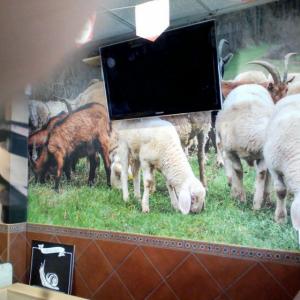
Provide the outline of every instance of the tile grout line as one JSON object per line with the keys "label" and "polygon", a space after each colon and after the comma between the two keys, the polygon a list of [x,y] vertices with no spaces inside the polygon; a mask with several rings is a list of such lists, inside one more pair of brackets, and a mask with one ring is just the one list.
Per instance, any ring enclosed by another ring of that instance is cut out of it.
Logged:
{"label": "tile grout line", "polygon": [[227,300],[231,300],[231,298],[225,293],[223,293],[219,295],[213,300],[219,300],[221,296],[224,296]]}
{"label": "tile grout line", "polygon": [[292,297],[289,292],[287,290],[281,283],[273,274],[265,265],[264,267],[264,264],[260,262],[257,263],[268,273],[279,286],[283,289],[287,296],[288,296],[292,299],[293,299],[293,295]]}
{"label": "tile grout line", "polygon": [[221,285],[214,277],[210,272],[208,269],[201,260],[201,259],[197,257],[193,252],[192,255],[196,260],[204,269],[209,275],[213,281],[214,281],[221,291],[223,293],[224,293],[224,289]]}
{"label": "tile grout line", "polygon": [[[85,247],[84,248],[81,252],[81,254],[77,256],[74,262],[77,262],[79,260],[86,250],[90,245],[92,242],[92,240],[88,240],[87,238],[88,243],[87,241],[87,246]],[[75,246],[75,256],[76,254],[76,244]]]}
{"label": "tile grout line", "polygon": [[116,268],[113,267],[109,260],[106,256],[104,252],[98,244],[98,243],[95,242],[95,239],[92,240],[97,248],[101,253],[104,257],[110,266],[112,270],[111,274],[108,277],[95,291],[92,295],[92,298],[98,291],[102,290],[101,289],[108,280],[114,275],[116,275],[129,294],[132,299],[134,299],[134,298],[131,293],[127,287],[121,279],[121,278],[117,272],[117,269],[119,269],[127,259],[137,248],[136,246],[131,252],[130,250],[130,252]]}
{"label": "tile grout line", "polygon": [[128,254],[119,265],[116,266],[116,268],[114,268],[114,273],[120,281],[121,283],[125,288],[129,295],[132,299],[133,300],[135,299],[130,291],[120,276],[117,271],[125,262],[137,249],[139,247],[135,246]]}
{"label": "tile grout line", "polygon": [[255,267],[259,264],[257,262],[255,263],[247,268],[247,269],[234,280],[233,279],[232,283],[227,286],[224,290],[225,295],[227,296],[227,292],[235,285],[248,273]]}
{"label": "tile grout line", "polygon": [[175,268],[168,274],[166,279],[170,278],[180,267],[184,264],[191,255],[191,253],[188,253],[188,254]]}
{"label": "tile grout line", "polygon": [[[27,270],[26,269],[25,267],[25,271],[22,275],[20,279],[17,275],[16,277],[16,275],[14,271],[17,268],[15,268],[17,264],[18,263],[14,262],[13,263],[10,257],[11,252],[10,249],[13,244],[17,239],[17,238],[21,238],[26,244],[26,240],[25,237],[23,237],[24,232],[17,232],[15,237],[12,241],[12,242],[9,243],[9,259],[10,263],[12,263],[13,267],[13,276],[18,282],[22,281],[21,278],[22,279]],[[26,259],[26,257],[25,258],[25,264],[27,264]],[[26,255],[26,253],[25,252],[25,257]]]}
{"label": "tile grout line", "polygon": [[122,279],[116,270],[114,270],[114,273],[121,283],[128,293],[132,300],[133,300],[135,299],[128,288],[127,287],[124,283]]}
{"label": "tile grout line", "polygon": [[[90,295],[92,295],[92,292],[87,284],[80,271],[81,270],[77,270],[78,274],[83,282],[83,283],[86,287]],[[74,275],[75,271],[74,269],[73,276],[73,283],[74,281]],[[72,284],[72,291],[74,287]],[[75,267],[75,264],[74,265]]]}
{"label": "tile grout line", "polygon": [[91,244],[94,244],[98,250],[102,255],[110,267],[111,271],[112,270],[108,276],[95,290],[91,295],[92,295],[92,299],[94,297],[97,292],[101,290],[101,289],[105,284],[105,283],[109,281],[109,279],[113,276],[114,270],[114,269],[111,264],[107,258],[104,254],[102,249],[100,249],[94,239],[91,242]]}
{"label": "tile grout line", "polygon": [[[154,292],[158,290],[160,286],[162,286],[163,283],[167,284],[166,285],[171,291],[176,298],[177,299],[179,300],[178,296],[176,294],[165,278],[157,268],[142,248],[141,246],[140,249],[143,254],[148,261],[156,271],[159,275],[161,277],[162,281],[159,285],[150,292],[146,298],[147,299],[152,295],[153,295]],[[176,268],[175,266],[174,269]]]}
{"label": "tile grout line", "polygon": [[[89,287],[80,271],[77,267],[77,263],[78,259],[82,256],[85,251],[89,246],[92,242],[92,240],[89,240],[87,239],[88,242],[86,247],[85,247],[80,256],[75,258],[77,259],[74,259],[74,265],[73,276],[73,280],[74,282],[75,267],[76,269],[76,273],[77,271],[79,275],[84,284],[88,290],[89,294],[92,295],[92,292]],[[61,239],[60,241],[59,236],[56,236],[56,237],[61,244]],[[75,246],[75,257],[76,255],[76,244]],[[74,287],[72,285],[72,291]]]}

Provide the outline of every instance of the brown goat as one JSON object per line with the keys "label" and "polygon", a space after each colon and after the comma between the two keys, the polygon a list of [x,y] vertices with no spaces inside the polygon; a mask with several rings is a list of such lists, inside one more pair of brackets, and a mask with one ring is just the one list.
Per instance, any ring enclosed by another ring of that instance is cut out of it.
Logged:
{"label": "brown goat", "polygon": [[31,134],[30,135],[28,139],[28,146],[31,151],[33,148],[37,148],[35,150],[42,147],[46,144],[49,135],[54,126],[60,121],[65,118],[68,114],[64,112],[61,112],[60,114],[56,116],[51,118],[41,129],[36,131]]}
{"label": "brown goat", "polygon": [[58,122],[54,127],[50,135],[47,143],[44,147],[40,156],[34,164],[35,173],[43,173],[51,163],[53,159],[57,168],[56,174],[55,187],[57,191],[59,188],[59,183],[62,173],[63,166],[74,156],[81,157],[88,156],[92,165],[90,169],[89,183],[93,182],[96,165],[96,153],[99,152],[102,156],[107,178],[107,184],[110,185],[110,171],[109,148],[109,143],[110,125],[106,108],[102,104],[91,103],[82,107],[70,114],[64,119]]}

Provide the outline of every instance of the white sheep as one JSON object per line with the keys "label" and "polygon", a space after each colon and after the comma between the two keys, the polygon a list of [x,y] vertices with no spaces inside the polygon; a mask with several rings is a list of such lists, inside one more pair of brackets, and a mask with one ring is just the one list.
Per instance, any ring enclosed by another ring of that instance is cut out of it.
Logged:
{"label": "white sheep", "polygon": [[279,223],[285,223],[287,215],[285,198],[288,190],[295,195],[291,208],[291,216],[293,225],[295,229],[300,230],[300,94],[285,97],[276,105],[274,113],[267,128],[267,132],[263,152],[267,166],[273,178],[275,190],[277,194],[277,203],[275,213],[275,220]]}
{"label": "white sheep", "polygon": [[135,196],[140,197],[137,176],[140,166],[143,174],[143,180],[144,190],[142,200],[142,212],[149,212],[149,197],[154,181],[153,174],[155,170],[159,170],[165,178],[172,204],[175,209],[181,211],[184,215],[190,212],[199,212],[204,205],[205,197],[205,190],[202,184],[195,176],[181,146],[178,135],[174,127],[170,122],[156,118],[151,119],[122,121],[114,122],[113,127],[118,136],[118,147],[116,148],[122,167],[121,178],[123,195],[123,199],[127,201],[129,196],[128,191],[128,161],[130,156],[132,160],[134,182],[135,188]]}
{"label": "white sheep", "polygon": [[99,81],[98,79],[95,79],[91,80],[86,90],[78,95],[75,99],[71,100],[67,99],[62,99],[60,100],[64,101],[69,104],[72,108],[72,110],[75,110],[80,107],[86,104],[91,103],[98,103],[106,107],[107,107],[107,103],[105,94],[104,85],[103,81]]}
{"label": "white sheep", "polygon": [[[222,93],[226,98],[230,92],[234,89],[241,85],[248,84],[259,84],[263,86],[267,87],[268,83],[268,79],[264,73],[261,71],[252,70],[244,72],[238,74],[232,81],[223,81],[222,84]],[[216,135],[216,139],[217,161],[217,166],[224,166],[224,162],[222,153],[220,149],[220,141],[218,137]]]}
{"label": "white sheep", "polygon": [[62,102],[58,101],[50,101],[44,102],[36,100],[29,100],[29,113],[30,123],[34,130],[40,128],[48,122],[50,118],[51,118],[58,115],[62,112],[67,112],[68,114],[69,110],[66,104]]}
{"label": "white sheep", "polygon": [[237,81],[242,81],[246,82],[250,84],[252,83],[256,84],[263,83],[268,81],[268,79],[264,73],[261,71],[251,70],[249,71],[243,72],[237,75],[234,79],[234,81],[239,82]]}
{"label": "white sheep", "polygon": [[226,99],[223,106],[223,110],[217,115],[216,127],[219,146],[224,156],[225,169],[229,182],[231,185],[232,195],[237,198],[242,202],[246,202],[246,197],[243,185],[243,171],[241,161],[243,158],[249,165],[253,165],[256,160],[256,186],[253,204],[254,209],[260,209],[263,200],[269,196],[269,180],[266,167],[263,159],[262,152],[265,136],[265,130],[273,112],[274,108],[274,103],[268,91],[260,85],[252,84],[247,85],[242,85],[233,90]]}
{"label": "white sheep", "polygon": [[178,115],[162,117],[162,119],[166,120],[172,123],[175,127],[180,139],[183,149],[187,152],[190,146],[195,138],[197,139],[197,154],[200,180],[205,187],[207,185],[205,173],[205,163],[206,159],[205,150],[205,146],[208,139],[208,135],[211,128],[211,111],[205,112],[195,112],[182,115]]}
{"label": "white sheep", "polygon": [[298,82],[293,82],[289,84],[288,89],[287,95],[292,95],[299,94],[300,92],[300,81]]}

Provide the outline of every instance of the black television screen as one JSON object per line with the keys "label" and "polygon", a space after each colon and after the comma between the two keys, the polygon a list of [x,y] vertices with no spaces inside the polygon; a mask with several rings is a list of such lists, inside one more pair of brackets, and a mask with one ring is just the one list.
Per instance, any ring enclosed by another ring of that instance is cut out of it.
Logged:
{"label": "black television screen", "polygon": [[177,114],[201,111],[217,110],[221,108],[221,98],[215,32],[215,20],[209,21],[175,29],[165,32],[154,42],[139,38],[100,48],[109,113],[111,120],[126,119],[151,116]]}

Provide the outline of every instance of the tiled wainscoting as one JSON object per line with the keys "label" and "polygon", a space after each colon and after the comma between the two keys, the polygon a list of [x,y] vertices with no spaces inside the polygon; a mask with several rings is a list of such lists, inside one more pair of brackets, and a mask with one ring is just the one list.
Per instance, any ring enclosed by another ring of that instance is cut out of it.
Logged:
{"label": "tiled wainscoting", "polygon": [[19,224],[15,225],[0,225],[0,259],[6,261],[12,261],[14,268],[15,281],[27,282],[30,262],[30,247],[32,239],[59,242],[76,245],[76,255],[73,294],[92,299],[161,299],[165,300],[178,299],[220,299],[241,299],[246,300],[273,299],[292,299],[300,288],[300,254],[270,251],[195,242],[107,232],[90,230],[28,224]]}

